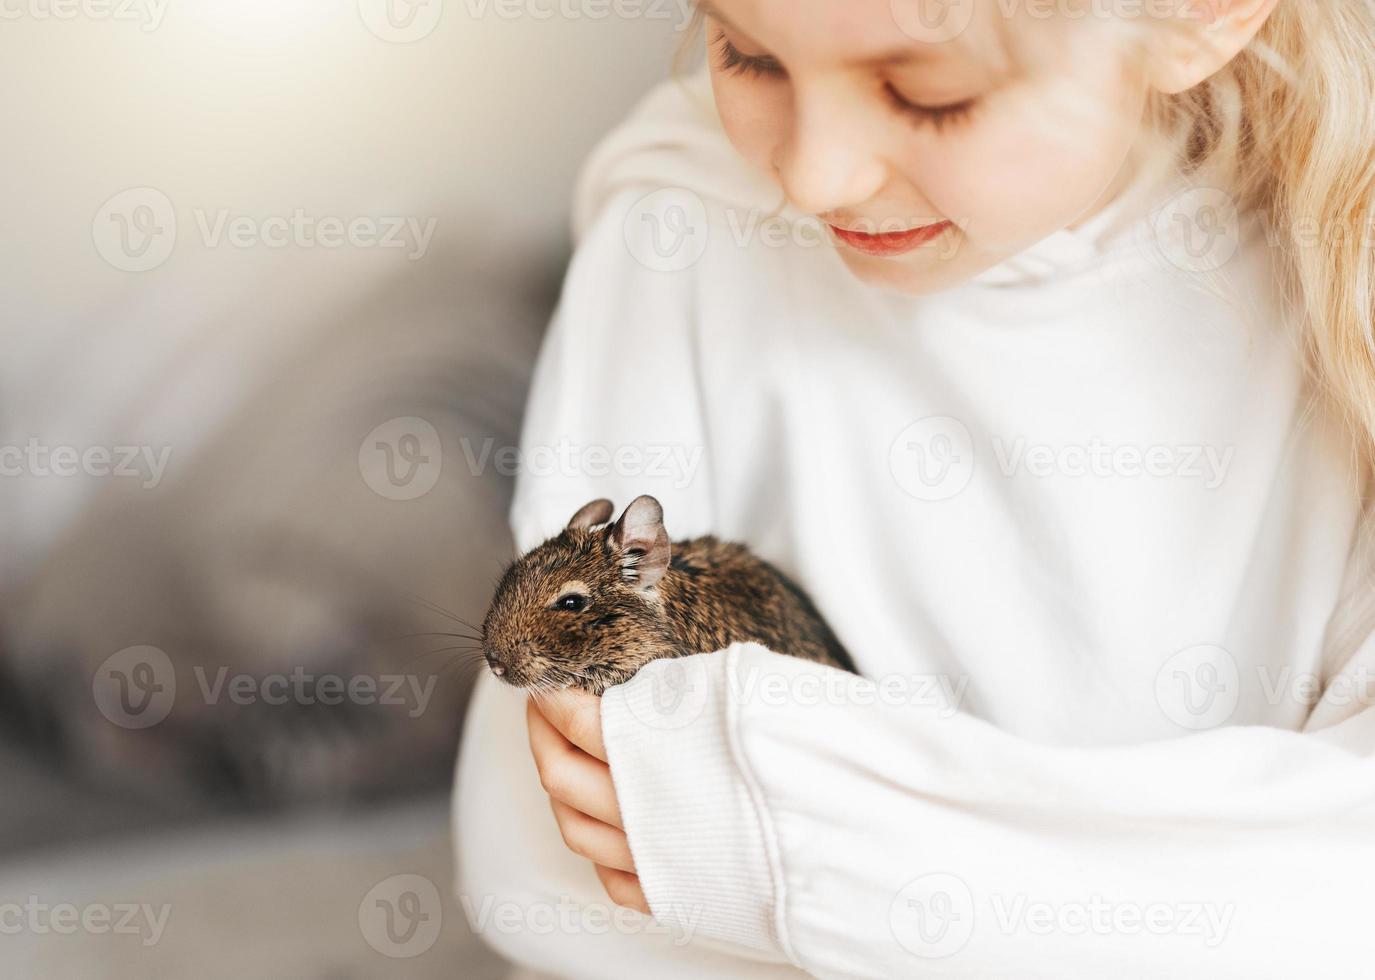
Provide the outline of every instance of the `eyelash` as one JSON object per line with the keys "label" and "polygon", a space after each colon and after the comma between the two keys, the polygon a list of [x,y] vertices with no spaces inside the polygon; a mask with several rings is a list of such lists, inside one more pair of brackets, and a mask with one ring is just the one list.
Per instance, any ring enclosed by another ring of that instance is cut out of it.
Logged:
{"label": "eyelash", "polygon": [[743,54],[723,33],[718,36],[718,48],[720,55],[720,68],[742,76],[780,78],[786,77],[786,70],[773,58]]}
{"label": "eyelash", "polygon": [[973,98],[942,106],[925,106],[914,104],[906,99],[889,83],[885,83],[885,92],[896,109],[900,112],[909,116],[919,124],[930,125],[940,132],[948,126],[960,124],[967,121],[977,107],[978,100]]}
{"label": "eyelash", "polygon": [[[890,82],[884,82],[884,92],[895,109],[919,125],[930,125],[940,132],[948,126],[966,122],[977,107],[978,100],[973,98],[943,106],[924,106],[913,103],[903,97]],[[718,38],[719,68],[744,77],[765,78],[786,78],[786,70],[773,58],[743,54],[723,33]]]}

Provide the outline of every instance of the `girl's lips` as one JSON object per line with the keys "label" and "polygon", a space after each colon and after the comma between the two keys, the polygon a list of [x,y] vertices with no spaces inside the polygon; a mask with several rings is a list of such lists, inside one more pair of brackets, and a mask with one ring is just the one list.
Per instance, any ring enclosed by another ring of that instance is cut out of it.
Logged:
{"label": "girl's lips", "polygon": [[952,222],[944,221],[938,223],[896,232],[882,232],[873,234],[845,229],[831,225],[832,232],[841,242],[862,253],[877,256],[894,256],[907,253],[932,242],[952,226]]}

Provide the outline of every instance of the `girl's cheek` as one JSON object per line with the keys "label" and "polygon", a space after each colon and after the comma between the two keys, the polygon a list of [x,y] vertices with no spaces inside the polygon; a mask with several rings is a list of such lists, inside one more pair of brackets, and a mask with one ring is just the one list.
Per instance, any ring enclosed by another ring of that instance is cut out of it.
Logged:
{"label": "girl's cheek", "polygon": [[786,85],[762,84],[757,80],[738,78],[718,70],[712,72],[711,78],[719,117],[726,135],[738,152],[763,173],[773,176],[779,148],[787,137],[792,108]]}
{"label": "girl's cheek", "polygon": [[1029,93],[1026,99],[1012,99],[1000,106],[996,115],[981,119],[967,137],[953,134],[944,142],[945,153],[930,153],[920,183],[943,213],[962,226],[967,240],[982,251],[999,252],[1020,249],[1073,224],[1108,190],[1120,173],[1132,141],[1123,127],[1094,124],[1091,118],[1076,118],[1047,110],[1055,102]]}

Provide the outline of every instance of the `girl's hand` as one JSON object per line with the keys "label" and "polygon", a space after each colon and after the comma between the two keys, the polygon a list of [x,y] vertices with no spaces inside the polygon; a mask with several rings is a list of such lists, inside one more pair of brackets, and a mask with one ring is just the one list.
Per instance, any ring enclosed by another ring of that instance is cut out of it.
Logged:
{"label": "girl's hand", "polygon": [[634,867],[602,741],[599,697],[571,689],[529,700],[526,710],[530,745],[543,788],[547,792],[564,841],[571,851],[592,861],[605,890],[614,903],[649,915],[649,909]]}

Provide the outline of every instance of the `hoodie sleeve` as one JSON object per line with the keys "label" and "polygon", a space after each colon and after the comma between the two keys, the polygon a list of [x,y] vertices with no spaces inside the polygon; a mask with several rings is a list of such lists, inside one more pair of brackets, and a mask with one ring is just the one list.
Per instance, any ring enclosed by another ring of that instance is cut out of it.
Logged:
{"label": "hoodie sleeve", "polygon": [[1347,648],[1304,732],[1236,726],[1135,747],[1059,748],[1030,743],[957,711],[915,706],[900,690],[748,645],[683,660],[653,663],[603,698],[603,729],[629,840],[654,917],[669,924],[691,915],[701,934],[763,953],[776,953],[816,977],[1101,977],[1124,973],[1134,978],[1368,977],[1371,892],[1375,874],[1375,613],[1368,564],[1360,559],[1349,606],[1333,617],[1332,635]]}

